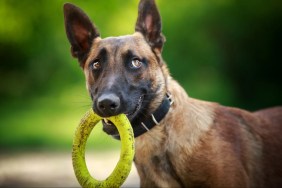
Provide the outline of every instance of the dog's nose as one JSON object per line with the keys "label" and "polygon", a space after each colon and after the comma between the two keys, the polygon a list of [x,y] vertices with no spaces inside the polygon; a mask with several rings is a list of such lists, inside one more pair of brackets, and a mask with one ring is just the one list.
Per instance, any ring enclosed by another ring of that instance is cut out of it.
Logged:
{"label": "dog's nose", "polygon": [[120,105],[120,99],[117,95],[113,94],[102,94],[97,100],[97,108],[101,115],[105,117],[113,116],[118,114],[119,113]]}

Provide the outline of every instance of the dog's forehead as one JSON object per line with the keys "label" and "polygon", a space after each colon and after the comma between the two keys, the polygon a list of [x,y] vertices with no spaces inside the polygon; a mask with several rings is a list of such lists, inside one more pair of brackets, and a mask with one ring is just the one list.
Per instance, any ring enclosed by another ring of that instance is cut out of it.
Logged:
{"label": "dog's forehead", "polygon": [[101,40],[101,44],[106,44],[117,45],[121,45],[126,43],[130,43],[136,40],[135,38],[137,38],[133,35],[123,35],[125,36],[109,37],[105,38]]}
{"label": "dog's forehead", "polygon": [[105,49],[109,51],[117,51],[115,50],[121,51],[125,51],[129,49],[133,50],[138,48],[140,49],[141,48],[146,49],[146,48],[150,49],[150,47],[147,43],[142,35],[138,33],[133,33],[135,34],[115,37],[109,37],[102,39],[101,39],[94,44],[95,45],[97,50],[101,49]]}

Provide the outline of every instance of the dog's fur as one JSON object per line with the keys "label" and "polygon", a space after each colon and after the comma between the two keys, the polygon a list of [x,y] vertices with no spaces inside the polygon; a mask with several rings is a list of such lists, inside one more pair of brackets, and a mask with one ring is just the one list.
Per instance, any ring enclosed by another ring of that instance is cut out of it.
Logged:
{"label": "dog's fur", "polygon": [[[139,7],[139,12],[134,34],[118,37],[100,38],[99,32],[86,15],[78,8],[70,4],[65,4],[64,8],[66,32],[71,45],[72,55],[77,58],[85,74],[87,88],[93,101],[93,108],[96,113],[104,117],[115,115],[122,113],[127,114],[133,126],[136,122],[144,119],[153,112],[160,104],[167,92],[171,93],[174,102],[165,118],[156,126],[146,133],[136,138],[136,152],[134,161],[141,179],[141,187],[261,187],[282,187],[282,107],[271,108],[252,113],[241,109],[225,107],[215,103],[206,102],[190,98],[183,89],[170,75],[161,55],[163,44],[165,40],[161,32],[161,19],[154,0],[141,0]],[[116,128],[104,122],[104,131],[110,134],[117,134]]]}

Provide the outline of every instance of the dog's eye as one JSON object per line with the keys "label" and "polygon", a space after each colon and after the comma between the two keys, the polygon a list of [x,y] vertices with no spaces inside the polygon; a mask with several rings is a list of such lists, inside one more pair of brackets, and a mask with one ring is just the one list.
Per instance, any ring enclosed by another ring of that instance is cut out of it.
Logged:
{"label": "dog's eye", "polygon": [[137,69],[141,67],[142,66],[142,62],[137,58],[134,58],[131,62],[131,63],[130,67],[134,69]]}
{"label": "dog's eye", "polygon": [[93,70],[97,70],[101,68],[101,64],[99,60],[95,60],[91,65],[91,69]]}

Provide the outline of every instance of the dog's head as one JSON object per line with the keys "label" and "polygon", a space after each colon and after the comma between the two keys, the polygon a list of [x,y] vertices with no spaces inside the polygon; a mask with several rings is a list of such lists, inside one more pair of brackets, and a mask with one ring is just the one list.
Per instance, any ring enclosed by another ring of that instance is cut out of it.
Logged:
{"label": "dog's head", "polygon": [[[71,4],[64,4],[65,25],[67,36],[71,45],[71,52],[74,57],[78,59],[79,63],[83,70],[86,78],[86,85],[93,102],[93,109],[99,116],[106,117],[117,115],[123,113],[127,115],[131,123],[146,117],[160,104],[166,92],[164,71],[166,72],[165,66],[162,60],[161,55],[163,44],[165,40],[161,32],[161,19],[154,0],[141,0],[139,4],[138,16],[135,28],[135,34],[117,37],[110,37],[102,39],[97,29],[92,23],[86,14],[79,8]],[[110,134],[115,134],[116,130],[114,126],[106,126],[109,124],[104,122],[104,130]]]}

